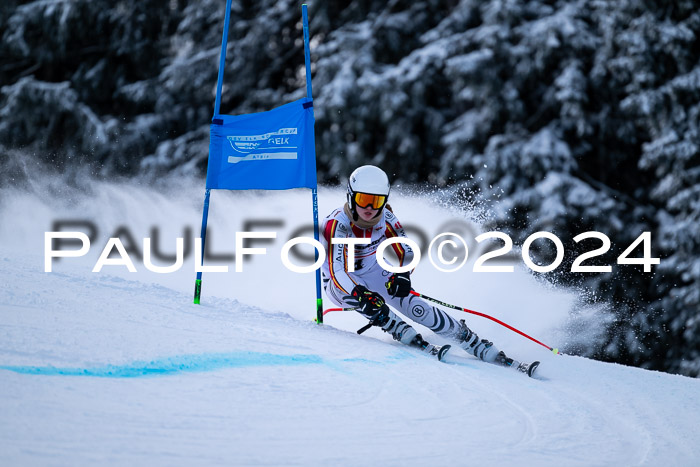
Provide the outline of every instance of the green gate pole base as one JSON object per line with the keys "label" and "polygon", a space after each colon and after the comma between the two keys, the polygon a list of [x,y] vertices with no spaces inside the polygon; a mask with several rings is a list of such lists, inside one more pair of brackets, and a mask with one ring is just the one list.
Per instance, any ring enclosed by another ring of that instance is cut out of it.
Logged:
{"label": "green gate pole base", "polygon": [[194,302],[194,304],[200,304],[201,288],[201,279],[197,279],[195,283]]}
{"label": "green gate pole base", "polygon": [[317,301],[317,315],[315,321],[319,324],[323,324],[323,308],[322,299],[318,298]]}

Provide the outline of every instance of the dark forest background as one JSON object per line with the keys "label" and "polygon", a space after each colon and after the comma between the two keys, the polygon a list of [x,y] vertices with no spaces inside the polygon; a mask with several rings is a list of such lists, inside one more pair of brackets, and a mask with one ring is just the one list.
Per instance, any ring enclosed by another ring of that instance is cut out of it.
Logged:
{"label": "dark forest background", "polygon": [[[573,236],[592,229],[607,234],[613,242],[610,252],[587,264],[609,264],[644,231],[651,231],[652,255],[662,260],[646,274],[640,266],[614,266],[611,274],[560,273],[555,280],[585,290],[584,300],[610,302],[616,315],[603,343],[567,350],[604,360],[695,376],[700,375],[700,9],[697,1],[604,0],[458,0],[311,1],[309,7],[319,181],[336,185],[358,164],[380,164],[396,182],[428,184],[443,188],[454,203],[489,206],[484,228],[508,232],[518,245],[534,231],[549,230],[563,240],[568,254],[559,271],[567,270],[575,257],[600,245],[599,240],[573,241]],[[70,181],[71,172],[88,169],[95,177],[136,176],[156,178],[164,174],[202,175],[206,172],[208,125],[212,116],[225,0],[47,0],[26,2],[3,0],[0,13],[0,184],[21,186],[33,164],[41,164]],[[283,0],[233,0],[221,112],[232,114],[262,111],[306,95],[300,2]],[[537,253],[545,262],[551,253],[542,246]]]}

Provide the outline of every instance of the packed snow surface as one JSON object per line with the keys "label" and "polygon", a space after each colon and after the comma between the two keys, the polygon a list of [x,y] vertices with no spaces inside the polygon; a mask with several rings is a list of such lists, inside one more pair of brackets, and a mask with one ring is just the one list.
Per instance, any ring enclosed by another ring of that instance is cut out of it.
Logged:
{"label": "packed snow surface", "polygon": [[[94,183],[90,193],[36,186],[27,191],[5,189],[0,198],[0,415],[0,465],[398,465],[697,465],[700,460],[700,380],[595,361],[570,355],[557,355],[487,320],[452,310],[448,311],[517,359],[543,361],[537,379],[467,357],[459,364],[443,364],[395,342],[375,328],[359,336],[354,331],[367,322],[352,312],[329,312],[322,327],[314,323],[315,275],[286,271],[278,256],[283,244],[297,228],[311,222],[310,194],[305,190],[275,193],[213,193],[210,215],[212,253],[233,256],[236,234],[248,220],[276,222],[274,227],[257,226],[252,230],[277,232],[277,240],[253,245],[269,250],[244,262],[244,272],[235,272],[235,261],[222,260],[229,273],[204,273],[201,305],[193,305],[194,259],[190,250],[180,271],[163,275],[147,271],[139,257],[132,257],[137,273],[109,264],[98,273],[92,270],[109,237],[123,226],[139,245],[157,226],[161,252],[175,253],[175,237],[198,234],[203,194],[201,185],[183,185],[169,193],[138,185]],[[517,263],[514,273],[474,273],[472,253],[464,269],[452,274],[440,273],[424,259],[414,274],[414,287],[420,292],[495,316],[554,347],[574,347],[577,341],[596,338],[607,317],[604,309],[581,309],[574,293],[543,283]],[[54,260],[51,272],[44,272],[44,232],[52,230],[55,220],[86,220],[98,229],[85,257]],[[448,223],[477,226],[428,196],[394,195],[391,203],[403,224],[416,226],[432,237]],[[321,190],[319,204],[323,215],[344,202],[341,190]],[[429,342],[445,343],[425,328],[419,329]]]}

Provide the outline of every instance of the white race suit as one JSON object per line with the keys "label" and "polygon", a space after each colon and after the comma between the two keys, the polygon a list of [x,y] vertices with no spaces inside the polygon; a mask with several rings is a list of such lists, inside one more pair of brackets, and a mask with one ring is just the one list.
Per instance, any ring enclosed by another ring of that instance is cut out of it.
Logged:
{"label": "white race suit", "polygon": [[[354,307],[358,303],[350,295],[355,285],[361,285],[372,291],[380,294],[388,305],[406,317],[425,326],[437,334],[458,339],[462,331],[462,327],[458,321],[440,309],[431,305],[423,299],[412,295],[403,298],[393,297],[387,292],[385,284],[392,273],[384,270],[376,261],[376,251],[381,242],[391,237],[406,237],[403,227],[391,209],[384,209],[378,222],[373,226],[367,229],[360,228],[351,221],[342,207],[333,211],[322,223],[322,241],[327,255],[322,268],[324,288],[328,297],[339,307]],[[339,243],[335,244],[331,242],[331,238],[362,238],[371,240],[368,245],[355,245],[354,271],[350,272],[348,251],[351,246]],[[415,256],[410,246],[403,243],[396,243],[391,246],[399,259],[399,266],[410,264]]]}

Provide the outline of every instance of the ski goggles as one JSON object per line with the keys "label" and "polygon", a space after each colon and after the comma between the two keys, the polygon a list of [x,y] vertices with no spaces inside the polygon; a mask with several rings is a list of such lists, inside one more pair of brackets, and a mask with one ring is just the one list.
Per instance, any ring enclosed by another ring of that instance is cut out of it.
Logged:
{"label": "ski goggles", "polygon": [[361,208],[366,208],[371,207],[377,210],[383,208],[387,200],[387,195],[377,195],[358,192],[354,194],[354,201],[356,205]]}

